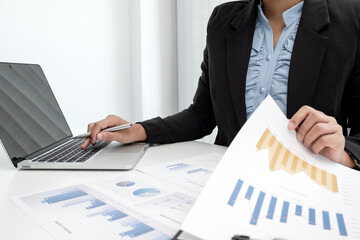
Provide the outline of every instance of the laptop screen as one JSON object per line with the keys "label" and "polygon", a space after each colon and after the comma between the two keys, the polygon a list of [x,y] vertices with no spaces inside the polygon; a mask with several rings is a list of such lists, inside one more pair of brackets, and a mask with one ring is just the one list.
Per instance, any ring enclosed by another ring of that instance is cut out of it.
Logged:
{"label": "laptop screen", "polygon": [[40,66],[39,65],[23,64],[0,63],[0,137],[10,157],[13,161],[23,158],[63,139],[72,135],[69,127],[64,117],[52,91]]}

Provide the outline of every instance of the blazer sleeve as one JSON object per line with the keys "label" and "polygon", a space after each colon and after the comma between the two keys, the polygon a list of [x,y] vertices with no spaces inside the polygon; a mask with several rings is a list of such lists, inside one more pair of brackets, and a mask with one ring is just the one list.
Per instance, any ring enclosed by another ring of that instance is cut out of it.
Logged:
{"label": "blazer sleeve", "polygon": [[356,52],[355,60],[352,73],[350,78],[346,85],[343,104],[345,112],[347,119],[348,127],[350,131],[349,135],[345,137],[346,141],[345,145],[345,149],[354,157],[356,161],[360,164],[360,44],[359,31],[358,33],[358,42]]}
{"label": "blazer sleeve", "polygon": [[[171,116],[164,118],[159,117],[145,121],[139,122],[144,128],[148,137],[147,141],[152,144],[165,143],[169,143],[194,140],[201,138],[211,133],[217,124],[214,116],[211,96],[209,87],[208,60],[208,50],[206,45],[203,56],[203,61],[201,65],[202,73],[201,77],[199,78],[198,85],[193,101],[189,108]],[[218,7],[214,9],[208,24],[208,30],[217,14],[218,8]]]}

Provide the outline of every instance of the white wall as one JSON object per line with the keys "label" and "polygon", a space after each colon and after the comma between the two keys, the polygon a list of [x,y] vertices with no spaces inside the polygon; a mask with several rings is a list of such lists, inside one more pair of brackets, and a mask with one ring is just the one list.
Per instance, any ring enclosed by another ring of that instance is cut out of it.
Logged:
{"label": "white wall", "polygon": [[137,119],[146,119],[158,116],[164,117],[178,111],[178,94],[177,35],[177,21],[176,0],[131,0],[132,45],[132,81],[135,87],[133,90],[133,101],[136,106],[134,117]]}
{"label": "white wall", "polygon": [[200,66],[203,59],[203,50],[205,49],[206,41],[206,29],[209,18],[214,8],[218,5],[228,1],[224,0],[177,0],[178,38],[178,48],[179,56],[178,60],[179,72],[179,106],[181,109],[189,106],[192,102],[193,97],[198,84],[198,80],[201,75],[201,70]]}
{"label": "white wall", "polygon": [[131,99],[131,56],[130,46],[131,42],[130,35],[130,0],[28,0],[0,0],[0,61],[9,62],[37,63],[41,65],[68,121],[71,128],[79,128],[87,126],[87,122],[98,120],[112,113],[120,115],[132,121],[133,116],[132,109],[129,105],[129,99]]}
{"label": "white wall", "polygon": [[164,117],[188,107],[192,100],[201,71],[202,52],[205,46],[206,24],[213,8],[224,0],[61,0],[0,0],[0,61],[13,62],[38,63],[42,66],[71,128],[83,128],[90,122],[99,120],[111,113],[119,115],[130,121],[137,121],[158,116]]}
{"label": "white wall", "polygon": [[[177,3],[178,35],[178,49],[179,57],[178,55],[179,89],[179,108],[182,109],[187,108],[192,102],[193,97],[197,87],[199,77],[201,76],[201,70],[200,66],[203,59],[203,53],[206,43],[206,29],[209,18],[214,8],[218,5],[228,1],[224,0],[178,0]],[[211,135],[202,139],[203,142],[214,143],[217,132],[216,128]]]}

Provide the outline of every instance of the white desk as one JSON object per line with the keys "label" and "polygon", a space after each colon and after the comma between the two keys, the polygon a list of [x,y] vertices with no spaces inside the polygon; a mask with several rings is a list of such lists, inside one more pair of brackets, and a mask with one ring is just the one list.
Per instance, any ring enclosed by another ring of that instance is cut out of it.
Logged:
{"label": "white desk", "polygon": [[[121,171],[78,171],[38,170],[20,170],[14,169],[11,165],[1,147],[0,150],[0,239],[14,240],[33,239],[39,240],[46,239],[54,239],[33,220],[9,200],[9,197],[22,195],[34,192],[38,192],[50,189],[70,186],[90,181],[92,181],[115,174],[121,174]],[[161,145],[149,148],[138,164],[137,167],[150,165],[163,162],[191,157],[209,153],[224,153],[227,148],[223,147],[194,141],[174,144]]]}

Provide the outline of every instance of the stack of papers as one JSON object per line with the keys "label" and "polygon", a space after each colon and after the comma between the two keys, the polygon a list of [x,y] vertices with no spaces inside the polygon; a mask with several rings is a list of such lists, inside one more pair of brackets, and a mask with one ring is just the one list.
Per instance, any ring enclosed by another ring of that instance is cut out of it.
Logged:
{"label": "stack of papers", "polygon": [[17,197],[12,199],[17,205],[31,216],[52,235],[57,239],[98,239],[148,239],[161,240],[170,239],[176,234],[199,194],[214,170],[223,155],[217,154],[210,154],[157,165],[140,169],[144,172],[134,171],[117,175],[94,182]]}

